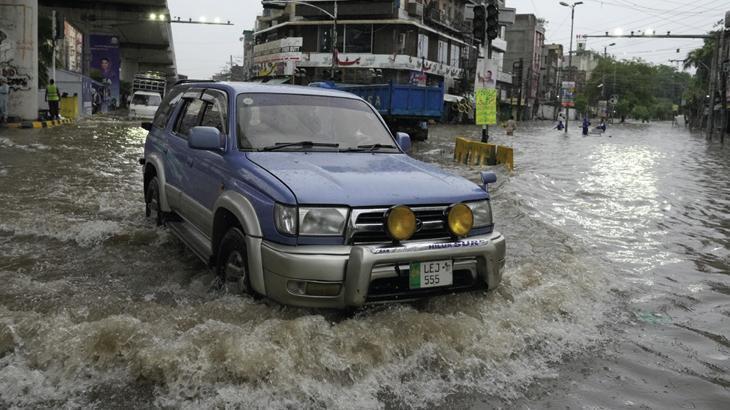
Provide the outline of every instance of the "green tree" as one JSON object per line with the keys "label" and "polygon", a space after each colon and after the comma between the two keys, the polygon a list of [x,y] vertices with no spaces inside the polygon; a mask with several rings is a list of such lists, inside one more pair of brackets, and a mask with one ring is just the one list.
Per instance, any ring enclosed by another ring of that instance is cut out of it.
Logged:
{"label": "green tree", "polygon": [[578,113],[586,113],[588,106],[588,99],[583,95],[577,95],[575,99],[575,108]]}
{"label": "green tree", "polygon": [[645,121],[649,121],[650,117],[650,113],[647,107],[642,105],[639,105],[634,107],[632,111],[632,115],[635,119],[640,120],[643,122]]}

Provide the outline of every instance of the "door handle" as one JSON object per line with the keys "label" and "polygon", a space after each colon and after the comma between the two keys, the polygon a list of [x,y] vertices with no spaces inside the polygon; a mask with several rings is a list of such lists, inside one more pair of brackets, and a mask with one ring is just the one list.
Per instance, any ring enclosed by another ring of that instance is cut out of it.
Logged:
{"label": "door handle", "polygon": [[166,146],[162,148],[163,153],[166,154],[168,153],[168,149]]}
{"label": "door handle", "polygon": [[188,157],[186,161],[189,166],[192,167],[194,162],[193,158]]}

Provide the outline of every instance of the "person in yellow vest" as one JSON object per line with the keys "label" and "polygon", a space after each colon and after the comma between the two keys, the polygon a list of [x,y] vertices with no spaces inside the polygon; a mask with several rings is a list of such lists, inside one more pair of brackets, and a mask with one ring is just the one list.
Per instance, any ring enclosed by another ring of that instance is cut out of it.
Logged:
{"label": "person in yellow vest", "polygon": [[53,79],[50,79],[49,84],[46,89],[46,100],[48,103],[50,114],[52,119],[60,119],[59,113],[59,109],[60,93]]}

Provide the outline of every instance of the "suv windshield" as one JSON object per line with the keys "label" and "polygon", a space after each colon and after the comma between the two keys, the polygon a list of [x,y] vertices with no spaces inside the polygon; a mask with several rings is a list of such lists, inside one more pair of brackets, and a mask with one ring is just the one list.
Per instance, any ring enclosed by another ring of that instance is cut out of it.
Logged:
{"label": "suv windshield", "polygon": [[242,94],[237,96],[238,141],[240,149],[269,150],[289,151],[294,150],[320,150],[324,151],[341,150],[359,150],[370,152],[375,150],[389,152],[398,152],[388,131],[370,107],[362,101],[345,98],[303,95],[279,94],[262,94]]}

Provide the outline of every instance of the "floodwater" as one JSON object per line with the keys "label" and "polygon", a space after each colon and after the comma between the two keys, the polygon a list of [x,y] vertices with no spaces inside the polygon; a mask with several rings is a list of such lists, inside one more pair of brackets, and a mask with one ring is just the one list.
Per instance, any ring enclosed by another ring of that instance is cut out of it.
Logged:
{"label": "floodwater", "polygon": [[[730,149],[664,123],[611,126],[605,137],[581,137],[577,131],[564,135],[545,122],[521,127],[513,138],[497,130],[494,140],[515,147],[516,170],[511,173],[494,166],[500,180],[491,188],[497,228],[508,238],[508,259],[503,285],[493,293],[445,296],[422,303],[371,308],[350,317],[335,313],[283,307],[271,302],[226,295],[210,288],[213,276],[172,234],[144,220],[141,173],[138,161],[146,132],[129,122],[98,120],[45,130],[0,130],[0,407],[56,407],[423,408],[557,407],[614,408],[726,408],[730,393]],[[437,127],[428,142],[416,144],[413,155],[476,181],[480,167],[455,164],[451,159],[454,135],[478,136],[476,127]]]}

